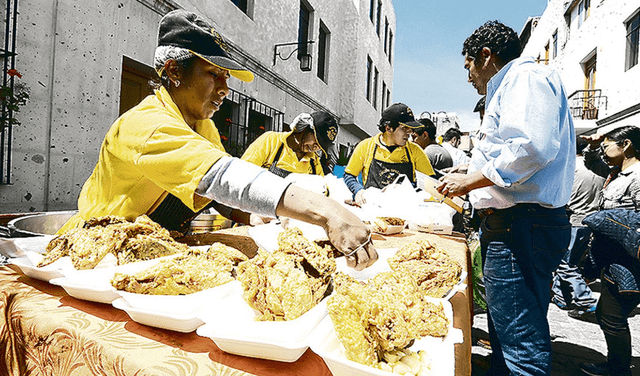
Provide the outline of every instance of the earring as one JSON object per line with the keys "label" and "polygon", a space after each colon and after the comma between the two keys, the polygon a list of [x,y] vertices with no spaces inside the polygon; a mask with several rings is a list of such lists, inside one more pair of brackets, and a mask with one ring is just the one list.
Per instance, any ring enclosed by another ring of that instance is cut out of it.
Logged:
{"label": "earring", "polygon": [[176,88],[180,85],[180,81],[179,80],[175,80],[175,82],[174,83]]}

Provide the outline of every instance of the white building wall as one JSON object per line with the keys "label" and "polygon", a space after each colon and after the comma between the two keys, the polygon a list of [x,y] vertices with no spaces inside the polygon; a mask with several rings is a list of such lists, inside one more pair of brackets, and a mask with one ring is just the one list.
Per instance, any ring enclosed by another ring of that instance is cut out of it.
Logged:
{"label": "white building wall", "polygon": [[[311,39],[316,41],[312,46],[313,70],[303,73],[295,56],[286,61],[279,60],[273,65],[274,44],[297,41],[300,0],[254,0],[253,17],[247,16],[228,0],[123,0],[116,2],[108,0],[79,1],[71,0],[19,0],[16,67],[31,90],[30,102],[17,114],[22,124],[14,128],[12,154],[12,185],[0,185],[0,213],[74,209],[82,186],[95,166],[103,137],[118,115],[123,55],[151,67],[157,39],[157,25],[162,15],[172,6],[181,7],[198,13],[210,20],[231,43],[237,54],[256,74],[256,80],[250,84],[230,79],[230,87],[284,113],[284,122],[289,123],[298,113],[324,109],[339,117],[341,128],[337,142],[352,145],[359,141],[363,133],[374,134],[380,113],[382,79],[392,92],[393,69],[384,52],[384,32],[379,38],[369,17],[369,0],[306,0],[313,10]],[[327,82],[317,77],[317,40],[321,21],[331,31]],[[367,54],[380,72],[378,91],[378,110],[365,99]],[[391,0],[383,0],[382,26],[386,15],[395,38],[395,15]],[[358,131],[354,134],[343,128],[345,124]]]}
{"label": "white building wall", "polygon": [[[595,89],[602,89],[602,95],[607,97],[608,103],[606,108],[600,108],[597,121],[576,119],[576,127],[580,132],[608,123],[606,119],[640,103],[640,92],[638,88],[640,81],[640,63],[625,72],[626,28],[625,22],[640,9],[640,3],[636,0],[591,0],[591,8],[588,18],[580,23],[578,19],[578,5],[564,15],[567,7],[579,1],[550,0],[522,54],[543,58],[545,46],[549,44],[551,50],[553,44],[552,37],[554,32],[558,31],[558,55],[555,59],[550,56],[550,64],[558,69],[568,94],[585,89],[584,62],[596,53],[596,70]],[[604,132],[623,125],[640,125],[640,115],[636,114],[605,125],[597,132]]]}

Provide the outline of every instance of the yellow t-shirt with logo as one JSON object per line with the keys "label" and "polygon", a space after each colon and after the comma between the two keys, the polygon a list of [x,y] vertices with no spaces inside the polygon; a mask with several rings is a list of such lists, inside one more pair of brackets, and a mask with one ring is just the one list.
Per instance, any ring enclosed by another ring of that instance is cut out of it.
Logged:
{"label": "yellow t-shirt with logo", "polygon": [[324,176],[319,157],[314,153],[306,153],[302,159],[298,159],[296,152],[287,145],[286,138],[292,134],[292,132],[266,132],[256,139],[247,149],[241,159],[262,167],[268,169],[274,162],[278,149],[284,144],[280,157],[275,166],[291,173],[312,174],[312,162],[315,166],[316,175]]}
{"label": "yellow t-shirt with logo", "polygon": [[170,193],[178,198],[193,211],[199,211],[211,201],[194,194],[202,178],[214,163],[227,154],[224,150],[218,131],[210,119],[198,121],[193,130],[185,122],[178,108],[165,88],[161,88],[116,120],[107,133],[100,150],[99,159],[93,172],[82,188],[78,201],[79,214],[71,218],[57,233],[62,233],[72,228],[81,226],[84,221],[92,217],[114,215],[133,220],[139,215],[149,213]]}
{"label": "yellow t-shirt with logo", "polygon": [[[374,158],[383,162],[396,163],[403,163],[408,162],[407,151],[411,159],[415,176],[415,169],[427,175],[435,175],[428,158],[420,146],[410,141],[404,146],[395,148],[392,153],[382,144],[380,140],[382,132],[372,137],[362,140],[356,147],[345,169],[345,172],[357,177],[362,171],[364,184],[366,184],[371,163]],[[376,145],[378,146],[374,157],[374,150]]]}

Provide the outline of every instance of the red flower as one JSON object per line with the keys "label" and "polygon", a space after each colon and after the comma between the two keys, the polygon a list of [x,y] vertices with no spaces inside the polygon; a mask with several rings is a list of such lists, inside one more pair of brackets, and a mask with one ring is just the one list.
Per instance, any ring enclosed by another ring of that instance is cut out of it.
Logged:
{"label": "red flower", "polygon": [[260,126],[259,129],[264,130],[265,130],[265,127],[264,126]]}
{"label": "red flower", "polygon": [[224,135],[222,135],[220,136],[221,140],[226,141],[229,139]]}
{"label": "red flower", "polygon": [[7,72],[7,74],[13,77],[16,76],[19,78],[22,78],[22,74],[20,73],[15,69],[9,69]]}

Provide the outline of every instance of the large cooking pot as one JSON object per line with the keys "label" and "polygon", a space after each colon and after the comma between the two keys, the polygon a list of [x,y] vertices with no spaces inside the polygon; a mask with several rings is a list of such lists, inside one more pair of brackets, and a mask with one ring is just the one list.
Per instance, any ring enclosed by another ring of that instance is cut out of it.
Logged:
{"label": "large cooking pot", "polygon": [[54,235],[66,222],[70,218],[78,211],[57,211],[25,216],[14,219],[8,222],[7,226],[10,237],[24,237],[48,235]]}

